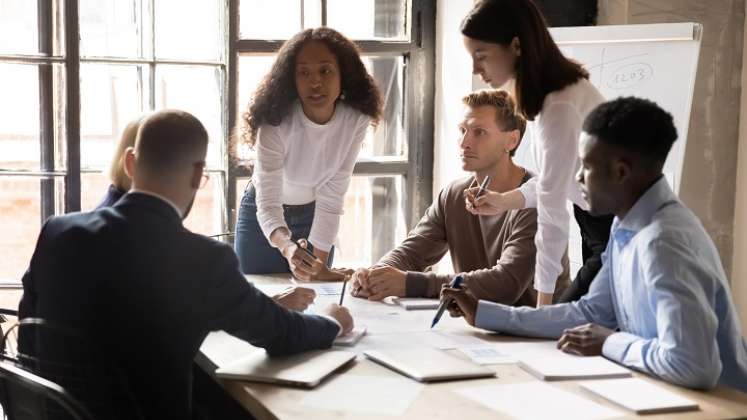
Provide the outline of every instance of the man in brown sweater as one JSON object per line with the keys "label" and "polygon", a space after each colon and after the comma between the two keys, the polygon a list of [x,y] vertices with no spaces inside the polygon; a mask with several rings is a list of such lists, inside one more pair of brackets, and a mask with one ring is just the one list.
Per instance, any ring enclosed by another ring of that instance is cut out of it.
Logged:
{"label": "man in brown sweater", "polygon": [[[499,90],[485,90],[471,93],[462,99],[465,106],[463,119],[460,125],[461,137],[459,141],[462,169],[473,173],[469,177],[457,180],[445,187],[420,221],[403,242],[372,267],[356,270],[350,292],[355,296],[378,301],[388,296],[437,297],[442,286],[450,282],[454,275],[423,272],[449,252],[454,269],[463,276],[466,286],[477,298],[517,306],[525,305],[536,306],[536,291],[531,287],[536,253],[534,239],[537,228],[537,213],[535,209],[512,210],[495,216],[474,216],[465,209],[464,190],[481,183],[487,175],[493,179],[487,187],[494,191],[507,191],[518,187],[533,176],[524,169],[514,164],[512,158],[524,132],[526,122],[516,111],[514,101],[507,92]],[[566,257],[563,262],[565,269],[558,280],[554,296],[559,296],[569,283],[568,262]]]}

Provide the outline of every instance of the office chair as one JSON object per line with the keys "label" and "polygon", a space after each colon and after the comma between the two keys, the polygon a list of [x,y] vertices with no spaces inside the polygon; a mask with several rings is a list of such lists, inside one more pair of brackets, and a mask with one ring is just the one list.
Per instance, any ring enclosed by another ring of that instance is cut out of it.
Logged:
{"label": "office chair", "polygon": [[[40,318],[23,318],[4,334],[0,346],[0,357],[17,367],[57,385],[69,395],[74,398],[93,415],[95,419],[143,419],[142,413],[123,374],[106,356],[99,348],[80,331],[65,325],[56,324]],[[8,351],[7,338],[16,330],[21,343],[14,352]],[[33,338],[33,348],[24,348],[23,343]]]}
{"label": "office chair", "polygon": [[93,420],[95,419],[82,404],[63,388],[57,384],[23,369],[8,361],[0,361],[0,403],[8,420],[50,420],[54,419]]}

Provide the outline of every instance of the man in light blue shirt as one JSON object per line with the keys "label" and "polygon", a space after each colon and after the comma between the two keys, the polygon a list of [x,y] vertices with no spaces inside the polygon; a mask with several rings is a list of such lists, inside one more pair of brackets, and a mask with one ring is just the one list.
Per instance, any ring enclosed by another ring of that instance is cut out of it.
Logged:
{"label": "man in light blue shirt", "polygon": [[615,214],[610,239],[603,257],[603,265],[588,294],[579,301],[536,308],[514,307],[476,300],[467,290],[443,289],[442,298],[454,298],[450,310],[454,316],[463,316],[472,326],[518,335],[560,339],[557,345],[562,351],[582,355],[601,355],[626,366],[651,374],[671,383],[692,388],[706,389],[722,384],[747,392],[747,344],[742,336],[737,314],[717,250],[696,216],[679,201],[662,175],[662,169],[668,153],[677,136],[671,115],[650,101],[631,97],[618,99],[599,105],[585,120],[580,149],[582,164],[578,177],[592,214]]}

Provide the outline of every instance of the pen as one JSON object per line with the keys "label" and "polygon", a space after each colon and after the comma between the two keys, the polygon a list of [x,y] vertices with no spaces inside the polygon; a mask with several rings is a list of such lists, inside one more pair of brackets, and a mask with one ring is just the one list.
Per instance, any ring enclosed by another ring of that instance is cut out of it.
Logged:
{"label": "pen", "polygon": [[486,176],[480,186],[475,196],[475,199],[480,197],[486,190],[491,181],[491,177],[490,176]]}
{"label": "pen", "polygon": [[[297,248],[303,249],[306,253],[308,255],[316,259],[316,257],[308,248],[301,246],[300,242],[297,240],[292,241],[299,247]],[[309,264],[307,263],[307,265],[311,265]]]}
{"label": "pen", "polygon": [[345,290],[348,279],[347,275],[344,280],[343,284],[340,298],[339,305],[342,306],[344,297],[345,295]]}
{"label": "pen", "polygon": [[[432,322],[431,327],[432,328],[437,324],[446,308],[450,302],[450,299],[443,299],[439,305],[438,309],[434,318]],[[463,282],[463,277],[458,275],[459,276],[455,276],[451,283],[449,285],[450,288],[460,289]]]}

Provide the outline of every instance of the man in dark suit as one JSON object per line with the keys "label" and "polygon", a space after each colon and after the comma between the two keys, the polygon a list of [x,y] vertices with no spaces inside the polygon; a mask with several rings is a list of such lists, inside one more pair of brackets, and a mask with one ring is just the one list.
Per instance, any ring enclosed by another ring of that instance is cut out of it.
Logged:
{"label": "man in dark suit", "polygon": [[[20,317],[39,317],[82,330],[121,368],[147,419],[189,418],[191,414],[192,361],[209,330],[224,330],[274,354],[286,354],[330,347],[336,337],[351,330],[354,323],[347,309],[334,305],[325,308],[321,315],[307,315],[285,309],[247,282],[239,270],[237,259],[230,246],[189,231],[182,225],[182,219],[188,215],[203,176],[208,137],[204,126],[193,116],[182,111],[168,110],[153,114],[142,123],[134,149],[128,149],[125,156],[126,171],[133,180],[133,189],[111,208],[50,218],[43,227],[29,269],[23,279],[24,293],[19,307]],[[32,354],[52,354],[56,349],[43,347],[36,336],[22,333],[19,344],[21,351]]]}

